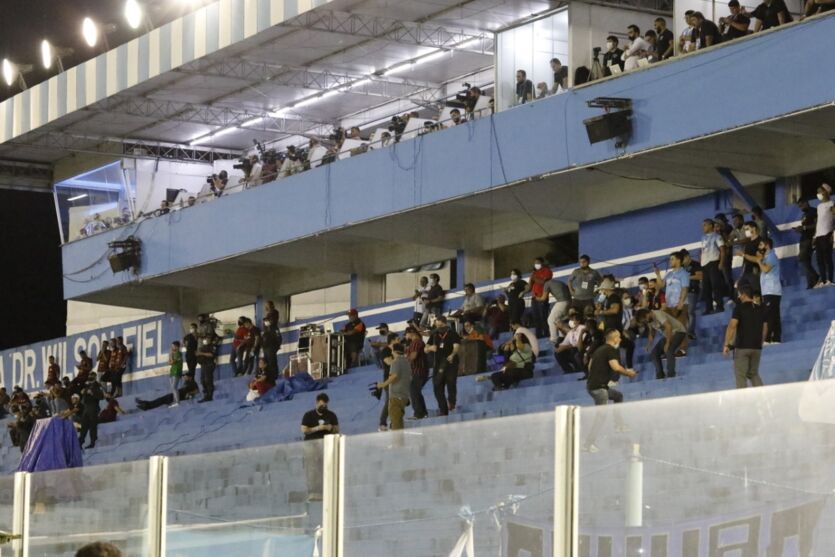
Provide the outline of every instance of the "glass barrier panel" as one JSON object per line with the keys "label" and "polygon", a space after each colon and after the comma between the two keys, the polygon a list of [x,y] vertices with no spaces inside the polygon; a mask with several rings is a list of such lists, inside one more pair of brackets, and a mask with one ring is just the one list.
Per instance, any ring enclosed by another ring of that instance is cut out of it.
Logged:
{"label": "glass barrier panel", "polygon": [[34,473],[30,477],[31,488],[29,514],[30,557],[72,557],[78,549],[91,542],[102,541],[114,544],[126,555],[146,555],[148,525],[149,461],[137,461],[125,463]]}
{"label": "glass barrier panel", "polygon": [[15,484],[13,475],[0,476],[0,531],[13,533],[14,501],[14,486]]}
{"label": "glass barrier panel", "polygon": [[169,458],[168,473],[166,552],[167,557],[197,557],[210,554],[228,557],[289,557],[313,555],[318,530],[322,520],[323,441],[318,440],[284,445]]}
{"label": "glass barrier panel", "polygon": [[587,557],[706,557],[710,556],[769,557],[829,555],[835,545],[835,500],[835,381],[816,381],[581,409],[579,510],[580,556]]}
{"label": "glass barrier panel", "polygon": [[477,555],[497,555],[501,546],[505,555],[549,555],[553,522],[555,417],[549,412],[544,413],[459,423],[419,429],[346,437],[344,447],[344,556],[349,557],[395,555],[399,557],[454,556],[465,555],[464,549],[471,547]]}

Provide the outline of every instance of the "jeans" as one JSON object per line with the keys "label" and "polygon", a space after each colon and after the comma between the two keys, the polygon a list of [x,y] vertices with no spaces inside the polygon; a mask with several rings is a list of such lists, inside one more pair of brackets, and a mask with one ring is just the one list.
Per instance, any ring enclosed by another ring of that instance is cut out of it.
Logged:
{"label": "jeans", "polygon": [[424,397],[423,398],[422,390],[428,380],[428,376],[425,374],[412,374],[410,398],[412,402],[414,417],[417,418],[425,418],[428,414]]}
{"label": "jeans", "polygon": [[814,241],[817,258],[818,267],[818,271],[820,275],[820,280],[824,282],[831,282],[835,281],[833,273],[833,235],[830,233],[823,236],[816,237]]}
{"label": "jeans", "polygon": [[799,253],[798,260],[806,278],[807,286],[809,288],[813,287],[819,281],[820,277],[814,268],[812,264],[813,241],[804,239],[800,241],[799,248]]}
{"label": "jeans", "polygon": [[535,333],[538,338],[548,337],[548,319],[549,301],[540,301],[532,297],[531,305],[535,327]]}
{"label": "jeans", "polygon": [[554,305],[549,314],[547,320],[550,336],[550,341],[555,344],[558,340],[558,329],[556,325],[566,317],[568,311],[569,301],[557,301]]}
{"label": "jeans", "polygon": [[659,339],[652,351],[651,357],[655,366],[657,379],[664,379],[665,375],[662,362],[662,355],[667,359],[667,372],[666,377],[672,378],[676,376],[676,361],[675,354],[679,347],[686,337],[686,333],[678,332],[672,335],[669,344],[669,348],[665,351],[666,338]]}
{"label": "jeans", "polygon": [[181,379],[181,375],[169,376],[171,390],[173,397],[173,402],[178,405],[179,401],[179,396],[178,389]]}
{"label": "jeans", "polygon": [[765,340],[769,342],[781,342],[781,317],[780,312],[781,296],[777,295],[763,295],[763,302],[766,312],[767,334]]}
{"label": "jeans", "polygon": [[507,368],[504,370],[491,374],[490,378],[493,383],[495,388],[500,389],[505,389],[514,386],[523,380],[533,378],[533,372],[531,368],[527,367],[521,368]]}
{"label": "jeans", "polygon": [[723,294],[725,290],[724,279],[718,261],[712,261],[703,266],[702,295],[702,299],[705,304],[705,312],[724,311],[723,300]]}
{"label": "jeans", "polygon": [[758,373],[761,354],[761,349],[735,349],[734,354],[734,369],[737,388],[747,388],[749,380],[753,387],[764,385]]}
{"label": "jeans", "polygon": [[433,388],[439,410],[440,415],[444,416],[448,415],[450,409],[455,407],[457,400],[457,383],[458,367],[444,361],[441,365],[436,365],[433,375]]}

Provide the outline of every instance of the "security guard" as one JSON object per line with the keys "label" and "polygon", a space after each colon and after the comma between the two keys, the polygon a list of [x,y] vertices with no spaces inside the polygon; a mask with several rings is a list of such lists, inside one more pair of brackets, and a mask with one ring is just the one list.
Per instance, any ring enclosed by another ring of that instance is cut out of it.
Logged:
{"label": "security guard", "polygon": [[205,314],[201,314],[198,318],[198,346],[196,356],[201,369],[201,383],[203,391],[203,397],[199,402],[208,402],[213,400],[214,387],[214,379],[218,350],[222,339],[215,333],[216,321]]}

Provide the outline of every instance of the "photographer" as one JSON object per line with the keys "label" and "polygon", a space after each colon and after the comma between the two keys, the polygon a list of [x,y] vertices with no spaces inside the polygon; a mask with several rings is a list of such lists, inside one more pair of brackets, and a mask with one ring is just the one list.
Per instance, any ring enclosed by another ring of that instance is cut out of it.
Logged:
{"label": "photographer", "polygon": [[247,187],[254,187],[262,184],[262,179],[263,167],[257,154],[249,156],[250,166],[249,172],[245,176],[245,183]]}
{"label": "photographer", "polygon": [[210,184],[210,188],[212,192],[216,197],[220,197],[223,193],[228,183],[228,174],[226,170],[222,170],[219,174],[214,174],[207,178],[207,182]]}
{"label": "photographer", "polygon": [[268,183],[277,179],[279,170],[278,161],[278,156],[275,150],[270,150],[265,153],[263,162],[262,179],[262,183]]}
{"label": "photographer", "polygon": [[288,176],[302,172],[304,169],[304,165],[299,153],[296,148],[297,147],[291,145],[288,148],[285,159],[281,167],[279,175],[280,178],[284,178]]}
{"label": "photographer", "polygon": [[402,344],[395,342],[391,346],[392,357],[390,361],[390,371],[388,377],[382,382],[375,385],[379,390],[388,389],[388,416],[391,422],[390,430],[403,430],[405,410],[409,404],[411,381],[411,366],[409,361],[404,355],[404,349]]}

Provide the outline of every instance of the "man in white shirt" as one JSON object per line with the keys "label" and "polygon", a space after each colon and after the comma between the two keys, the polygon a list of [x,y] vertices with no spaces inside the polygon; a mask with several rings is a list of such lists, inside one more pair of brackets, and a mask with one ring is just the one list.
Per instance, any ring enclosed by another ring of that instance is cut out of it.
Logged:
{"label": "man in white shirt", "polygon": [[823,183],[817,190],[817,197],[820,202],[817,207],[817,219],[814,242],[820,278],[816,288],[835,284],[835,277],[833,271],[833,203],[831,199],[832,189],[829,184]]}
{"label": "man in white shirt", "polygon": [[569,316],[568,326],[569,330],[561,343],[557,346],[555,354],[557,362],[565,373],[573,373],[583,371],[582,358],[585,327],[581,322],[580,318],[575,313]]}
{"label": "man in white shirt", "polygon": [[250,186],[258,186],[262,184],[262,171],[263,167],[257,155],[252,155],[251,160],[252,166],[249,174],[247,180],[247,184]]}
{"label": "man in white shirt", "polygon": [[639,27],[633,24],[628,27],[628,38],[632,41],[630,45],[626,50],[623,55],[625,62],[624,70],[626,71],[637,68],[639,60],[646,57],[652,47],[645,39],[641,37],[641,33]]}
{"label": "man in white shirt", "polygon": [[428,290],[429,292],[428,279],[425,275],[419,278],[419,286],[415,288],[413,299],[415,301],[414,310],[412,321],[416,326],[423,323],[423,318],[426,313],[425,303],[428,298]]}

